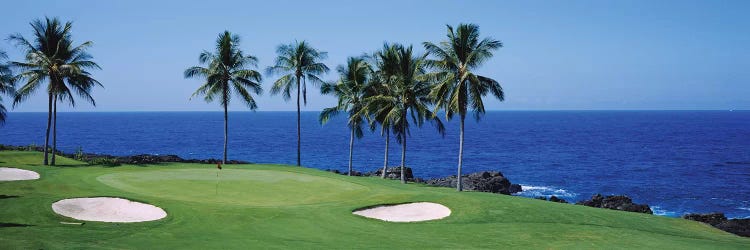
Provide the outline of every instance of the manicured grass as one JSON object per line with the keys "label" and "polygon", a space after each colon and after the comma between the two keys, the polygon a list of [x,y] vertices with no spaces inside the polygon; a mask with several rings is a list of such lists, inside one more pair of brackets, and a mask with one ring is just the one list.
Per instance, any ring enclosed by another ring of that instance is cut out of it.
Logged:
{"label": "manicured grass", "polygon": [[[0,151],[0,166],[23,168],[39,172],[42,179],[0,183],[0,223],[13,223],[0,228],[0,248],[44,249],[55,248],[307,248],[506,248],[591,248],[750,249],[750,239],[739,237],[696,222],[679,219],[561,204],[525,198],[473,192],[456,193],[453,189],[428,187],[372,178],[343,176],[312,169],[275,165],[227,165],[219,174],[218,192],[215,165],[170,164],[110,167],[90,166],[68,159],[58,158],[64,167],[40,166],[41,153]],[[149,203],[164,208],[169,215],[163,220],[140,223],[110,223],[88,222],[81,226],[59,224],[76,220],[54,214],[49,206],[64,197],[115,196]],[[414,201],[428,201],[444,204],[454,212],[444,220],[416,223],[390,223],[352,215],[351,210],[381,203],[400,203]]]}

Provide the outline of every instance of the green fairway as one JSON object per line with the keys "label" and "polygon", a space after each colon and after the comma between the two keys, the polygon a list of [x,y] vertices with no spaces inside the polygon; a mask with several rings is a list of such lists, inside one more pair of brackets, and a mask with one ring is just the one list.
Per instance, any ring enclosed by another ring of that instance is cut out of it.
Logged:
{"label": "green fairway", "polygon": [[[35,152],[0,151],[0,166],[21,168],[40,172],[40,180],[0,182],[0,249],[101,248],[352,248],[448,248],[456,249],[477,248],[559,248],[750,249],[750,239],[739,237],[700,223],[679,219],[578,206],[496,194],[469,192],[460,193],[448,188],[437,188],[366,177],[349,177],[312,169],[275,165],[227,165],[220,171],[213,165],[189,164],[167,164],[111,167],[91,166],[61,157],[57,159],[61,167],[40,166],[42,155]],[[77,221],[54,213],[50,207],[53,202],[65,198],[94,196],[122,197],[159,206],[169,213],[165,219],[140,223],[118,223],[86,222],[83,226],[59,223]],[[379,204],[411,202],[426,201],[443,204],[452,210],[452,215],[442,220],[413,223],[392,223],[351,215],[353,209]]]}
{"label": "green fairway", "polygon": [[357,196],[365,195],[368,190],[365,186],[340,180],[309,175],[302,175],[292,172],[264,170],[228,169],[221,170],[206,168],[202,169],[168,169],[108,174],[96,178],[101,182],[110,186],[130,192],[170,199],[213,204],[231,204],[245,206],[281,206],[345,201]]}

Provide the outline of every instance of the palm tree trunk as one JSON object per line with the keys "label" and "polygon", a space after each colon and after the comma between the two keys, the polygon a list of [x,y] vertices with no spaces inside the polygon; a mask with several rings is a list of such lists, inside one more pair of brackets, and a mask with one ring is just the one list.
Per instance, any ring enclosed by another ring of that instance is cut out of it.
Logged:
{"label": "palm tree trunk", "polygon": [[225,101],[223,107],[224,105],[224,139],[223,152],[223,156],[222,165],[226,164],[227,158],[227,154],[228,134],[228,110],[226,101]]}
{"label": "palm tree trunk", "polygon": [[385,151],[384,162],[384,166],[380,177],[384,179],[386,175],[387,166],[388,162],[389,144],[389,131],[391,130],[386,130],[386,136]]}
{"label": "palm tree trunk", "polygon": [[353,149],[355,132],[355,128],[352,128],[351,130],[350,143],[349,161],[349,165],[348,174],[350,176],[352,175],[353,163],[352,161],[353,157]]}
{"label": "palm tree trunk", "polygon": [[402,139],[402,146],[401,167],[401,183],[406,184],[405,171],[406,164],[405,166],[406,152],[406,148],[407,138],[405,128],[406,130],[406,110],[402,118],[402,129],[401,133]]}
{"label": "palm tree trunk", "polygon": [[461,114],[460,125],[460,140],[458,161],[457,182],[457,191],[462,191],[462,160],[463,156],[464,134],[464,127],[465,115]]}
{"label": "palm tree trunk", "polygon": [[298,76],[296,80],[297,80],[297,166],[301,166],[301,143],[300,112],[300,93],[301,89],[300,82],[300,77]]}
{"label": "palm tree trunk", "polygon": [[56,127],[57,107],[57,96],[55,96],[53,102],[53,112],[52,133],[53,133],[52,140],[52,153],[51,158],[50,165],[54,166],[56,161],[56,151],[57,153],[56,146]]}
{"label": "palm tree trunk", "polygon": [[48,115],[46,131],[44,149],[44,156],[43,165],[48,165],[48,157],[49,149],[48,151],[49,143],[50,129],[51,125],[52,113],[52,105],[53,95],[50,93],[48,97]]}

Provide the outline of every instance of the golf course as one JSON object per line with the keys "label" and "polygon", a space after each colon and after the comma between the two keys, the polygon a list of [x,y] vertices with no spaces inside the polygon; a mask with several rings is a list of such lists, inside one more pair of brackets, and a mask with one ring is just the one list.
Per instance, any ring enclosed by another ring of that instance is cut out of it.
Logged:
{"label": "golf course", "polygon": [[[308,168],[268,164],[226,165],[220,171],[215,165],[190,164],[125,165],[116,167],[94,166],[63,157],[58,158],[58,166],[53,167],[40,165],[41,152],[0,151],[0,166],[31,170],[40,174],[39,180],[0,181],[0,249],[101,248],[242,248],[483,248],[607,248],[710,249],[750,249],[750,239],[736,236],[697,222],[681,219],[555,203],[526,198],[478,192],[457,192],[453,189],[430,187],[415,184],[403,185],[396,181],[370,177],[350,177]],[[153,205],[167,212],[166,218],[148,222],[118,223],[82,221],[56,214],[51,207],[53,203],[64,199],[85,197],[117,197]],[[358,209],[384,204],[399,204],[412,202],[431,202],[444,205],[451,210],[450,216],[437,220],[403,223],[382,221],[351,214]]]}

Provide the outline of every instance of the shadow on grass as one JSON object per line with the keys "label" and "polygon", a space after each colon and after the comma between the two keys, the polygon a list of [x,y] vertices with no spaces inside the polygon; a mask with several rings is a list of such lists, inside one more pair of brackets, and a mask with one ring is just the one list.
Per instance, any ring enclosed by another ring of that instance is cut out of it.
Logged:
{"label": "shadow on grass", "polygon": [[8,223],[0,222],[0,228],[9,227],[27,227],[32,226],[34,225],[24,224],[12,223]]}
{"label": "shadow on grass", "polygon": [[0,199],[4,199],[15,198],[17,198],[21,196],[13,195],[0,195]]}
{"label": "shadow on grass", "polygon": [[57,164],[50,167],[70,168],[89,167],[94,166],[95,165],[83,164]]}

